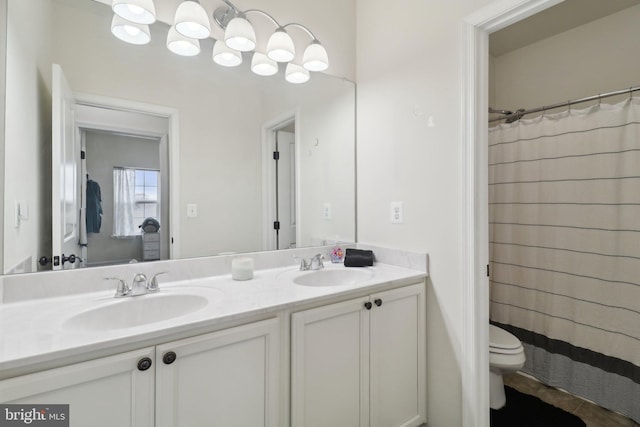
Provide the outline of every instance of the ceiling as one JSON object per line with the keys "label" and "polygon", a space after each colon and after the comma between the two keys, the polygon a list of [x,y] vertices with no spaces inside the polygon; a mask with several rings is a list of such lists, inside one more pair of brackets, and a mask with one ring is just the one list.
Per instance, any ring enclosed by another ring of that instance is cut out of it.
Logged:
{"label": "ceiling", "polygon": [[490,35],[490,54],[496,57],[579,26],[636,5],[640,5],[640,0],[566,0],[561,3],[494,33]]}

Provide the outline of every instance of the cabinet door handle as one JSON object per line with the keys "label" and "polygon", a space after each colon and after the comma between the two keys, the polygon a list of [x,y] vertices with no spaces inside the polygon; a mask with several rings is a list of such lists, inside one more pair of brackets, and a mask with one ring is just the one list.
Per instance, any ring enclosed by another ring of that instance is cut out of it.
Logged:
{"label": "cabinet door handle", "polygon": [[173,363],[176,360],[177,356],[175,352],[171,351],[169,351],[163,355],[163,362],[168,365]]}
{"label": "cabinet door handle", "polygon": [[148,357],[144,357],[138,361],[137,368],[141,371],[145,371],[149,369],[152,365],[152,360]]}
{"label": "cabinet door handle", "polygon": [[380,307],[382,305],[383,301],[381,299],[377,299],[373,302],[377,305],[376,306]]}
{"label": "cabinet door handle", "polygon": [[372,306],[372,303],[368,301],[364,303],[364,307],[368,310],[371,310]]}

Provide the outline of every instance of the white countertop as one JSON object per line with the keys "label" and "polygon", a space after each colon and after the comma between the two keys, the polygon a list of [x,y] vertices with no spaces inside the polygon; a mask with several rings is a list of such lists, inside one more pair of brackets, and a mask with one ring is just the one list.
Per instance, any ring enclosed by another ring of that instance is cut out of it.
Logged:
{"label": "white countertop", "polygon": [[[337,286],[304,286],[295,284],[292,278],[308,272],[299,272],[297,267],[276,268],[256,271],[253,279],[245,281],[233,281],[230,274],[168,283],[163,283],[160,276],[160,293],[135,297],[113,298],[114,290],[51,298],[44,298],[18,302],[0,304],[0,378],[10,377],[13,371],[27,367],[36,368],[40,365],[89,353],[96,354],[124,346],[130,347],[138,342],[143,347],[154,341],[161,342],[168,336],[175,337],[181,334],[187,337],[191,331],[209,328],[214,329],[218,324],[292,308],[301,305],[364,292],[374,292],[383,288],[415,283],[427,276],[426,272],[378,263],[373,267],[364,267],[373,273],[371,278],[358,284]],[[139,298],[147,298],[170,293],[184,293],[206,297],[209,303],[195,312],[169,319],[132,327],[111,329],[111,325],[100,325],[99,330],[85,327],[77,322],[70,325],[70,317],[104,304],[116,304]],[[326,269],[345,269],[341,264],[335,265],[326,263]]]}

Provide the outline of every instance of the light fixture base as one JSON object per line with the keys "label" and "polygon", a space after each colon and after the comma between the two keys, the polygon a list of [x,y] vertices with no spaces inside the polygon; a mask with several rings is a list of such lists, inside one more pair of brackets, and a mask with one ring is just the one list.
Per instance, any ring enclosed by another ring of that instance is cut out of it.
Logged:
{"label": "light fixture base", "polygon": [[236,12],[233,8],[224,6],[219,6],[221,7],[216,8],[213,14],[213,18],[217,25],[224,30],[225,30],[228,24],[231,20],[237,16]]}

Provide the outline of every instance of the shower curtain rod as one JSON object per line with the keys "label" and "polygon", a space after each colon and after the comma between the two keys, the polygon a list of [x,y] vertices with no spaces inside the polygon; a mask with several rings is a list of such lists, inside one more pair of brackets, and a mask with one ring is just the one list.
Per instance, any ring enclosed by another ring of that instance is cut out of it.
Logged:
{"label": "shower curtain rod", "polygon": [[503,117],[489,119],[489,122],[504,120],[508,123],[511,123],[518,120],[524,116],[524,115],[563,107],[570,106],[575,104],[598,100],[609,97],[626,94],[627,93],[631,94],[632,93],[640,90],[640,86],[638,86],[629,88],[596,95],[575,100],[558,103],[527,110],[523,109],[519,109],[514,112],[489,108],[489,113],[497,113],[506,115]]}

